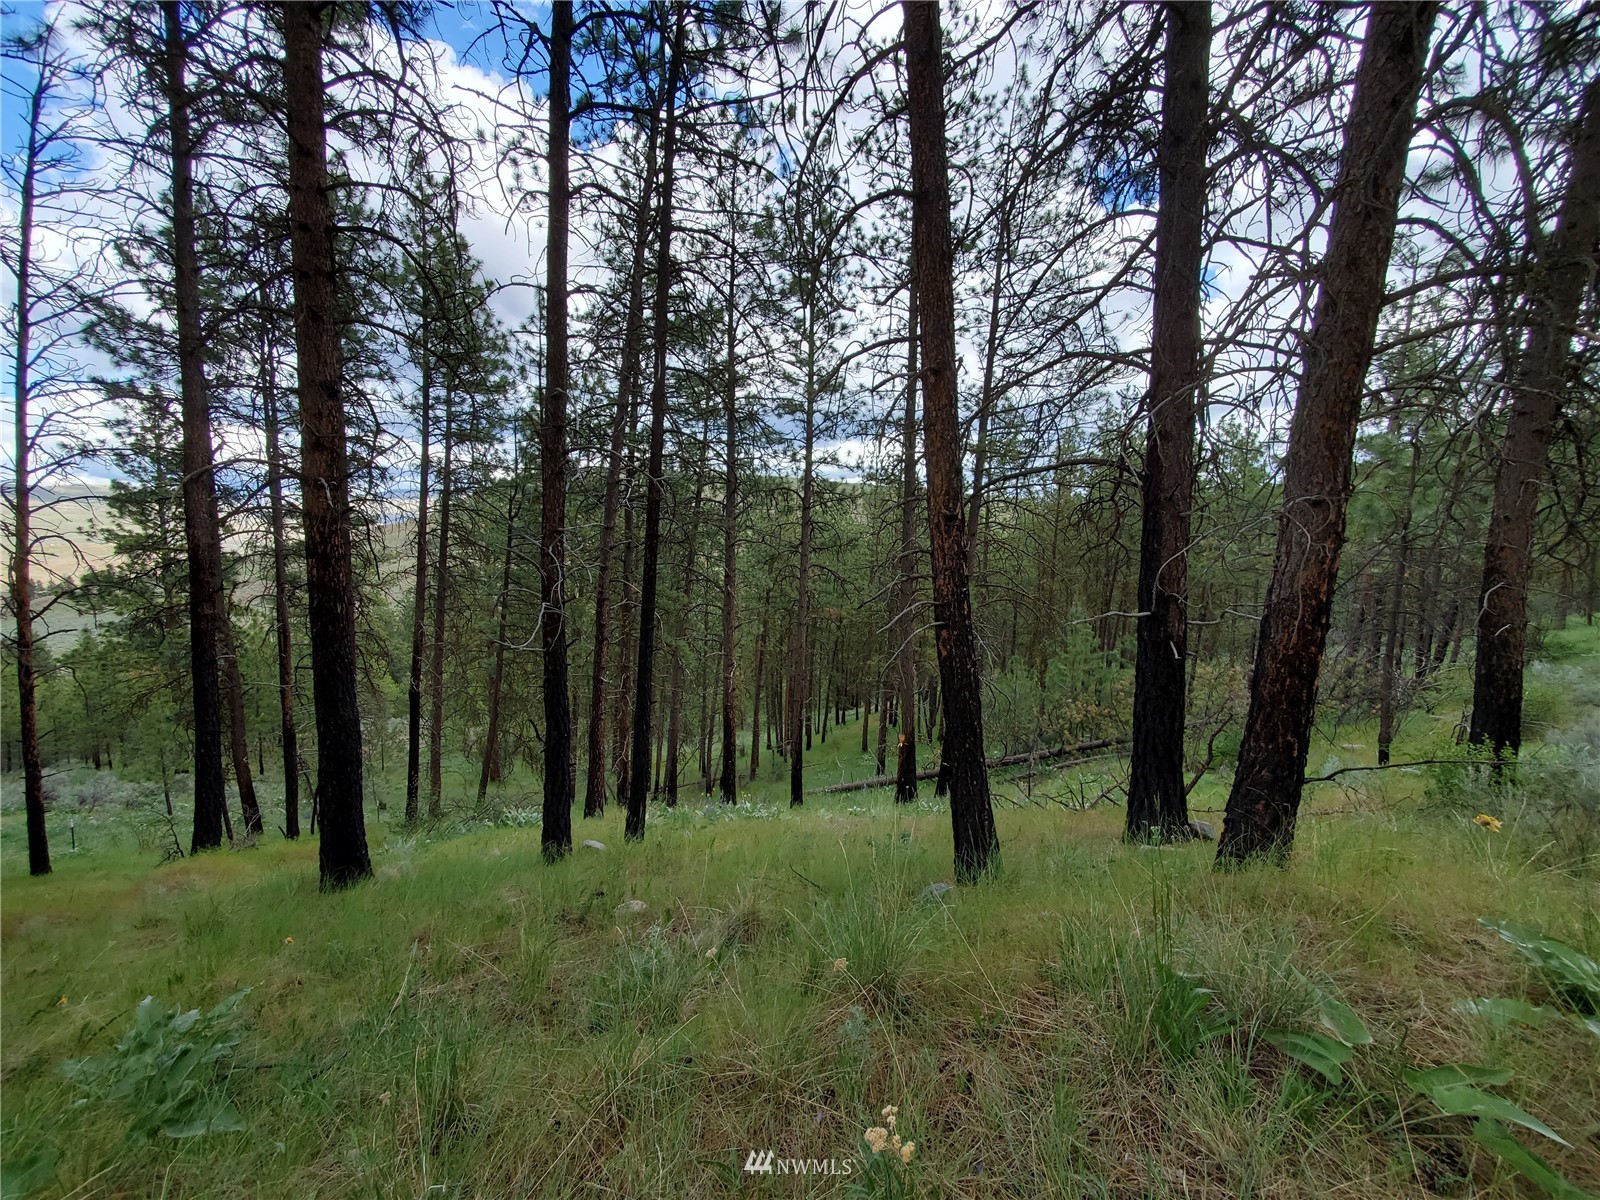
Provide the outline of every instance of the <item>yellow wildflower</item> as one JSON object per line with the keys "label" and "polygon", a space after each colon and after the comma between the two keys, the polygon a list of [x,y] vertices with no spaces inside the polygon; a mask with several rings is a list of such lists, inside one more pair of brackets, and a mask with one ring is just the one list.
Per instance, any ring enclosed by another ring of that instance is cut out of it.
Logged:
{"label": "yellow wildflower", "polygon": [[65,1007],[68,1003],[68,997],[63,994],[57,1002],[57,1007]]}
{"label": "yellow wildflower", "polygon": [[1474,819],[1474,823],[1491,832],[1500,832],[1502,828],[1501,820],[1491,815],[1484,813],[1480,813]]}
{"label": "yellow wildflower", "polygon": [[903,1164],[909,1164],[914,1154],[916,1143],[913,1141],[906,1141],[900,1150],[900,1156]]}
{"label": "yellow wildflower", "polygon": [[841,957],[833,960],[832,969],[834,973],[841,973],[847,970],[848,966],[848,962],[846,958]]}
{"label": "yellow wildflower", "polygon": [[283,942],[287,945],[291,945],[294,944],[294,938],[291,936],[286,936]]}
{"label": "yellow wildflower", "polygon": [[864,1131],[863,1138],[873,1153],[880,1153],[887,1147],[889,1138],[887,1130],[881,1127],[872,1127]]}

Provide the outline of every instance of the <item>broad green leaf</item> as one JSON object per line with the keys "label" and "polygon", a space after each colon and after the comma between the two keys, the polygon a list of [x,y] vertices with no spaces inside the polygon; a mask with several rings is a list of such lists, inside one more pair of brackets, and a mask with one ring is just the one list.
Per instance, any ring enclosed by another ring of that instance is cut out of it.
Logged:
{"label": "broad green leaf", "polygon": [[230,1015],[250,993],[252,989],[247,987],[240,990],[223,999],[207,1015],[208,1023]]}
{"label": "broad green leaf", "polygon": [[162,1133],[175,1139],[199,1136],[209,1133],[239,1131],[245,1130],[245,1124],[235,1108],[228,1102],[224,1101],[205,1108],[196,1114],[162,1126]]}
{"label": "broad green leaf", "polygon": [[1352,1009],[1330,994],[1318,989],[1318,1014],[1322,1025],[1344,1044],[1351,1047],[1371,1044],[1373,1038],[1360,1016]]}
{"label": "broad green leaf", "polygon": [[[1417,1091],[1427,1096],[1440,1110],[1448,1115],[1487,1117],[1520,1125],[1564,1145],[1570,1144],[1546,1124],[1506,1099],[1465,1082],[1449,1082],[1449,1076],[1443,1073],[1452,1071],[1485,1070],[1480,1068],[1442,1067],[1424,1073],[1406,1072],[1406,1079]],[[1489,1072],[1495,1077],[1484,1082],[1506,1082],[1511,1072]]]}
{"label": "broad green leaf", "polygon": [[0,1162],[0,1197],[4,1200],[20,1200],[35,1193],[54,1176],[60,1155],[56,1149],[51,1147],[36,1152]]}
{"label": "broad green leaf", "polygon": [[1483,1019],[1500,1028],[1504,1028],[1514,1023],[1534,1027],[1541,1025],[1558,1016],[1556,1011],[1545,1006],[1537,1006],[1515,998],[1485,998],[1458,1000],[1453,1007],[1455,1011]]}
{"label": "broad green leaf", "polygon": [[1494,932],[1528,958],[1544,976],[1553,989],[1586,1012],[1593,1013],[1600,1009],[1600,964],[1574,948],[1547,937],[1530,928],[1513,922],[1480,917],[1480,924]]}
{"label": "broad green leaf", "polygon": [[1501,1085],[1510,1081],[1513,1073],[1509,1068],[1495,1068],[1457,1064],[1448,1064],[1423,1071],[1406,1071],[1404,1075],[1407,1082],[1418,1092],[1429,1095],[1434,1088],[1468,1084]]}
{"label": "broad green leaf", "polygon": [[1491,1119],[1479,1119],[1474,1125],[1472,1134],[1474,1141],[1496,1155],[1555,1200],[1594,1200],[1593,1196],[1573,1184],[1541,1157],[1518,1142],[1503,1125]]}
{"label": "broad green leaf", "polygon": [[1262,1035],[1264,1040],[1280,1049],[1291,1058],[1321,1073],[1332,1083],[1339,1084],[1343,1078],[1341,1066],[1353,1057],[1353,1051],[1345,1043],[1322,1034],[1293,1031],[1270,1030]]}

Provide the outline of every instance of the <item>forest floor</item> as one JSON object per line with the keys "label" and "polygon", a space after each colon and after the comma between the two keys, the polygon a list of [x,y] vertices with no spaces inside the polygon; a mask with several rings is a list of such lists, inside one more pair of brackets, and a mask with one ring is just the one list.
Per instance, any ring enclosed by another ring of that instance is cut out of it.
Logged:
{"label": "forest floor", "polygon": [[[1143,850],[1120,843],[1121,808],[1073,810],[1051,802],[1078,790],[999,785],[1003,873],[981,886],[928,895],[951,872],[949,820],[933,800],[898,808],[883,791],[814,798],[791,813],[774,779],[733,812],[694,799],[653,813],[644,844],[624,845],[619,811],[574,830],[607,846],[543,866],[537,826],[459,827],[430,837],[372,819],[376,880],[338,896],[318,893],[314,840],[282,841],[160,865],[147,816],[53,812],[54,875],[28,879],[20,811],[0,817],[4,1194],[73,1197],[447,1197],[833,1195],[1016,1197],[1510,1197],[1541,1194],[1512,1168],[1532,1149],[1576,1187],[1600,1191],[1600,1038],[1566,1013],[1496,1021],[1455,1007],[1483,996],[1560,1007],[1572,1001],[1478,918],[1511,919],[1590,955],[1600,954],[1600,902],[1593,846],[1568,801],[1600,790],[1600,630],[1576,629],[1549,637],[1529,692],[1554,715],[1511,789],[1464,765],[1350,774],[1311,795],[1290,866],[1216,874],[1209,843]],[[1570,1146],[1509,1124],[1523,1151],[1473,1141],[1473,1117],[1444,1115],[1406,1073],[1448,1063],[1496,1068],[1481,1087],[1545,1123]],[[1335,1031],[1359,1044],[1341,1004],[1371,1031],[1332,1081],[1285,1053]],[[1410,719],[1396,759],[1436,757],[1456,714]],[[1371,729],[1345,730],[1312,757],[1313,772],[1370,760]],[[860,772],[858,726],[817,747],[817,777]],[[907,1165],[862,1143],[887,1104],[916,1151]],[[1195,789],[1196,815],[1220,822],[1225,770]],[[833,1174],[784,1175],[787,1159],[817,1160]],[[247,988],[231,1013],[208,1010]]]}

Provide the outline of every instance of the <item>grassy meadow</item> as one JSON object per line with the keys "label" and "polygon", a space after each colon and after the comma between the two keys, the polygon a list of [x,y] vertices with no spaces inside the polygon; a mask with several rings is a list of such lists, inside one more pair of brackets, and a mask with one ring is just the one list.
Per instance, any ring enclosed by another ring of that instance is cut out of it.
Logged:
{"label": "grassy meadow", "polygon": [[[1567,799],[1589,787],[1600,733],[1600,636],[1577,628],[1551,637],[1530,682],[1530,715],[1549,727],[1509,789],[1460,764],[1349,774],[1311,791],[1290,866],[1216,874],[1209,843],[1150,849],[1122,845],[1120,806],[1059,803],[1096,790],[1078,771],[998,784],[1003,873],[980,887],[927,894],[951,873],[949,820],[932,799],[897,808],[885,791],[814,797],[791,813],[773,777],[730,812],[691,792],[675,810],[652,809],[646,842],[624,845],[619,810],[575,829],[606,844],[545,867],[535,826],[519,808],[411,834],[370,812],[377,879],[342,895],[320,895],[311,838],[161,864],[160,817],[115,805],[52,812],[53,876],[27,877],[21,809],[6,808],[0,833],[3,880],[3,1153],[5,1196],[232,1198],[663,1196],[1179,1197],[1510,1197],[1558,1194],[1473,1137],[1474,1115],[1446,1115],[1407,1074],[1451,1063],[1490,1068],[1484,1086],[1569,1142],[1504,1125],[1579,1194],[1600,1189],[1600,1044],[1552,981],[1478,919],[1511,919],[1593,957],[1600,953],[1594,847]],[[1285,1052],[1296,1036],[1328,1030],[1329,998],[1367,1027],[1333,1081]],[[1410,716],[1395,758],[1443,757],[1460,704]],[[870,774],[849,724],[816,749],[816,782]],[[1343,729],[1311,766],[1370,763],[1371,729]],[[1511,998],[1554,1011],[1522,1024],[1458,1010],[1459,1001]],[[833,1174],[746,1173],[751,1151],[842,1165]],[[895,1131],[917,1147],[906,1163],[861,1141],[896,1106]],[[1220,822],[1226,769],[1209,773],[1190,798],[1197,817]],[[115,1051],[149,994],[142,1034]],[[247,988],[230,1013],[208,1010]]]}

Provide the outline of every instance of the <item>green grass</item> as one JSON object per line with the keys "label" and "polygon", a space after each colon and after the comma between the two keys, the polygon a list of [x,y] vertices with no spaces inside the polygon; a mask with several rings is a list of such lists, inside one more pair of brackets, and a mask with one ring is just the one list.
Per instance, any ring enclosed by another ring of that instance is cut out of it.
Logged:
{"label": "green grass", "polygon": [[[619,811],[576,828],[610,847],[543,866],[536,828],[479,827],[448,837],[407,836],[374,819],[376,880],[336,897],[317,892],[314,842],[264,844],[157,867],[125,814],[78,815],[81,853],[66,853],[65,813],[52,814],[57,872],[38,882],[26,877],[20,813],[0,817],[3,1145],[8,1190],[32,1163],[32,1195],[85,1197],[443,1197],[833,1195],[886,1183],[882,1174],[802,1179],[741,1173],[751,1149],[820,1160],[861,1154],[860,1134],[891,1103],[918,1155],[894,1177],[915,1196],[1511,1197],[1536,1194],[1402,1083],[1405,1069],[1460,1061],[1515,1069],[1503,1093],[1572,1142],[1535,1148],[1578,1185],[1600,1188],[1600,1040],[1569,1023],[1499,1031],[1451,1006],[1478,995],[1550,1000],[1510,948],[1475,923],[1480,914],[1516,919],[1594,955],[1600,948],[1595,874],[1555,867],[1512,818],[1498,836],[1432,799],[1427,775],[1398,772],[1316,792],[1289,868],[1214,874],[1204,844],[1145,851],[1119,843],[1121,810],[1000,805],[1005,870],[996,881],[929,903],[922,889],[950,875],[949,822],[933,802],[897,809],[882,792],[819,798],[791,814],[776,780],[731,816],[690,794],[673,814],[653,810],[646,842],[624,845]],[[234,1102],[247,1130],[185,1139],[126,1136],[138,1115],[123,1101],[81,1098],[61,1064],[111,1049],[147,993],[165,1005],[206,1008],[244,987],[236,1051],[206,1085]],[[1334,1087],[1261,1040],[1266,1029],[1312,1028],[1315,987],[1354,1006],[1374,1032]],[[859,768],[859,731],[826,743],[840,773]],[[1560,661],[1595,672],[1594,642],[1580,631]],[[1432,722],[1418,713],[1397,758],[1432,744]],[[1221,807],[1224,774],[1201,784],[1196,807]],[[650,906],[641,918],[614,914],[630,898]]]}

